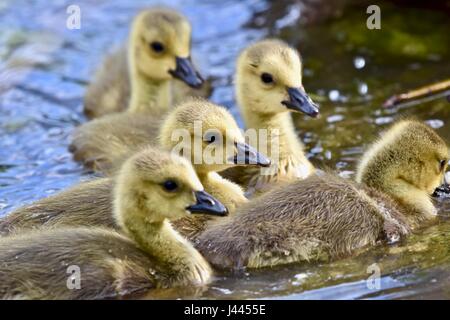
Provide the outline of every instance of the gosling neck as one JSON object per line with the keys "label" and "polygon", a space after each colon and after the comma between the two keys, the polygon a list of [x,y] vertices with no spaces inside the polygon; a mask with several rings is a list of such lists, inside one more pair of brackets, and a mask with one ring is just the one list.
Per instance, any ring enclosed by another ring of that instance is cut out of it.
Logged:
{"label": "gosling neck", "polygon": [[207,283],[211,276],[211,270],[207,262],[193,246],[173,229],[167,219],[162,222],[149,223],[147,222],[142,223],[128,222],[127,225],[128,232],[140,248],[156,259],[170,270],[176,280],[170,280],[177,282],[203,284]]}
{"label": "gosling neck", "polygon": [[290,167],[294,168],[300,165],[304,165],[305,169],[305,177],[315,170],[312,165],[306,157],[303,151],[304,146],[299,139],[295,130],[290,112],[286,111],[281,113],[273,114],[256,114],[258,113],[244,115],[247,128],[258,129],[258,131],[262,129],[266,130],[267,135],[263,132],[257,132],[258,136],[258,146],[264,147],[267,144],[267,154],[264,150],[260,150],[271,158],[274,164],[280,164],[280,167]]}
{"label": "gosling neck", "polygon": [[166,268],[168,273],[172,274],[174,279],[169,279],[170,283],[185,284],[205,284],[210,280],[211,272],[209,265],[195,248],[185,239],[174,230],[167,219],[155,221],[148,219],[149,214],[138,209],[138,204],[132,201],[121,201],[119,198],[115,203],[115,208],[114,213],[116,222],[121,228],[140,248]]}
{"label": "gosling neck", "polygon": [[170,80],[158,80],[152,79],[142,73],[136,68],[130,68],[131,90],[131,95],[128,112],[133,113],[153,113],[161,114],[168,110],[171,104],[171,91]]}
{"label": "gosling neck", "polygon": [[156,113],[158,114],[163,113],[168,110],[171,104],[171,89],[170,80],[159,80],[152,78],[140,71],[138,64],[139,64],[139,55],[143,54],[136,42],[139,37],[137,33],[138,28],[133,27],[129,40],[129,50],[127,58],[130,82],[130,89],[131,93],[129,105],[127,111],[131,113]]}
{"label": "gosling neck", "polygon": [[169,265],[175,265],[176,261],[182,259],[186,259],[191,248],[188,242],[182,239],[172,228],[168,222],[164,220],[163,222],[145,222],[137,224],[133,221],[126,221],[125,224],[128,234],[133,237],[136,242],[140,247],[153,256],[155,256],[159,260]]}
{"label": "gosling neck", "polygon": [[382,175],[378,176],[369,174],[369,170],[365,170],[366,174],[361,174],[357,180],[358,182],[362,182],[367,186],[379,191],[387,195],[397,203],[403,210],[402,210],[409,225],[412,229],[417,228],[427,221],[433,220],[437,216],[437,211],[431,199],[431,196],[424,191],[416,187],[412,184],[404,179],[400,178],[394,178],[390,172],[386,177]]}
{"label": "gosling neck", "polygon": [[244,194],[242,188],[238,185],[220,176],[217,172],[213,171],[197,171],[197,174],[202,184],[207,192],[211,194],[216,198],[222,203],[223,203],[228,210],[229,214],[232,215],[235,213],[237,208],[248,201]]}
{"label": "gosling neck", "polygon": [[202,182],[202,180],[206,180],[209,174],[214,171],[207,167],[209,166],[202,164],[193,164],[193,166],[198,176],[200,181]]}

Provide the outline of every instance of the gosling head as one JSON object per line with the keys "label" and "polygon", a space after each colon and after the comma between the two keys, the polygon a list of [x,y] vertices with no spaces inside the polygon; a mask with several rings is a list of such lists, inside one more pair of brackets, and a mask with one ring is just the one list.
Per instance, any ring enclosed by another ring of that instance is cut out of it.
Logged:
{"label": "gosling head", "polygon": [[190,159],[196,168],[197,172],[201,173],[215,171],[221,171],[230,167],[238,165],[242,166],[251,165],[266,167],[270,165],[270,160],[265,156],[246,143],[243,135],[232,115],[224,108],[202,99],[189,99],[178,106],[169,114],[161,128],[160,135],[160,141],[163,147],[176,153],[181,154]]}
{"label": "gosling head", "polygon": [[282,41],[278,40],[264,40],[252,45],[243,51],[238,58],[236,79],[237,97],[240,106],[244,108],[249,115],[265,115],[270,116],[280,113],[289,111],[302,112],[312,117],[316,117],[319,113],[318,107],[310,98],[306,93],[302,83],[302,65],[298,52]]}
{"label": "gosling head", "polygon": [[130,158],[123,165],[116,178],[115,192],[115,216],[117,223],[126,230],[132,229],[134,225],[145,223],[155,223],[162,222],[166,219],[173,220],[183,217],[192,213],[202,213],[222,216],[227,215],[227,210],[223,204],[203,190],[203,187],[190,163],[185,159],[156,148],[148,147]]}
{"label": "gosling head", "polygon": [[423,123],[412,120],[404,120],[398,122],[382,135],[381,139],[372,145],[362,158],[357,171],[357,181],[387,193],[399,200],[415,212],[432,215],[436,212],[431,202],[430,197],[439,186],[445,183],[445,172],[447,168],[449,159],[449,149],[441,137],[432,129]]}
{"label": "gosling head", "polygon": [[142,11],[135,19],[133,23],[130,40],[132,49],[131,52],[137,69],[149,78],[159,81],[169,80],[174,77],[179,79],[194,88],[199,88],[203,83],[203,79],[193,65],[190,58],[191,28],[190,24],[186,18],[179,13],[172,10],[161,8],[155,8]]}

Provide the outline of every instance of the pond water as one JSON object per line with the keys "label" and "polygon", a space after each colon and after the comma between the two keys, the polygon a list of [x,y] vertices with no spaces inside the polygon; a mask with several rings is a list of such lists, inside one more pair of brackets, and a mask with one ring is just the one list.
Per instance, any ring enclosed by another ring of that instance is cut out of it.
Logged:
{"label": "pond water", "polygon": [[[309,5],[294,1],[256,1],[170,0],[165,3],[185,13],[193,24],[194,52],[202,71],[213,79],[213,101],[227,106],[239,120],[232,85],[234,61],[239,51],[252,41],[269,36],[281,37],[301,50],[305,67],[304,86],[321,103],[321,116],[318,120],[296,115],[295,121],[311,158],[317,166],[335,169],[343,176],[352,177],[356,162],[366,146],[387,125],[399,117],[414,116],[429,123],[450,143],[450,104],[445,98],[387,110],[380,106],[390,95],[448,78],[450,74],[450,9],[444,5],[440,8],[414,1],[407,8],[404,1],[378,1],[382,11],[381,30],[367,30],[366,1],[316,1]],[[105,51],[126,39],[129,21],[137,11],[152,1],[76,1],[81,9],[81,30],[66,29],[66,8],[73,2],[66,0],[48,1],[0,0],[0,217],[17,207],[49,195],[90,176],[72,160],[67,148],[70,134],[74,127],[85,120],[81,111],[85,87]],[[450,203],[443,200],[438,203],[441,210],[438,224],[422,229],[399,245],[374,248],[356,257],[325,264],[289,266],[234,275],[219,274],[216,281],[207,288],[156,293],[156,297],[213,298],[233,298],[332,299],[355,298],[387,299],[392,298],[450,298]],[[382,276],[379,285],[367,285],[366,280],[377,266]]]}

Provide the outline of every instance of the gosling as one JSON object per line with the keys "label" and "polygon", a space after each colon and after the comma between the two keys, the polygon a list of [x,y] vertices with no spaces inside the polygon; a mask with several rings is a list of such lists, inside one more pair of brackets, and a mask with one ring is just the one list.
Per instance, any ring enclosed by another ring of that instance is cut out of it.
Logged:
{"label": "gosling", "polygon": [[[121,298],[146,292],[153,289],[186,286],[203,286],[211,280],[211,270],[208,264],[189,242],[184,239],[173,229],[168,221],[180,218],[198,212],[222,216],[226,214],[226,209],[220,202],[205,192],[192,167],[186,159],[169,154],[157,149],[148,148],[126,161],[117,177],[114,187],[114,218],[124,234],[106,228],[90,227],[71,227],[49,230],[43,230],[0,239],[0,297],[4,299],[102,299]],[[69,285],[76,280],[68,275],[76,270],[80,271],[81,281],[77,290],[71,289]]]}
{"label": "gosling", "polygon": [[[224,177],[236,182],[245,188],[249,196],[263,193],[279,183],[291,181],[297,179],[304,179],[316,171],[314,167],[304,154],[304,147],[295,130],[291,116],[291,112],[301,112],[315,118],[319,113],[318,107],[309,97],[304,90],[302,82],[302,66],[299,53],[281,40],[270,39],[258,42],[245,49],[240,55],[237,62],[236,81],[236,91],[238,104],[247,129],[254,129],[258,131],[259,137],[258,145],[267,148],[267,156],[272,159],[272,166],[263,174],[251,168],[233,168],[222,173]],[[266,135],[262,134],[264,129]]]}
{"label": "gosling", "polygon": [[[175,108],[163,120],[133,115],[112,115],[86,123],[75,132],[70,148],[74,153],[75,159],[83,161],[86,166],[91,168],[95,171],[109,174],[113,172],[123,159],[148,144],[158,144],[169,150],[176,148],[188,155],[207,190],[225,202],[230,211],[234,211],[234,207],[245,200],[240,187],[218,175],[215,171],[221,171],[236,165],[253,166],[269,166],[271,161],[246,143],[243,135],[233,117],[226,109],[199,98],[192,98]],[[223,158],[217,158],[217,154],[211,154],[215,150],[232,150],[231,154],[222,151]],[[185,145],[181,146],[177,139],[186,138]],[[188,137],[172,136],[184,131]],[[194,145],[197,141],[200,148],[196,150]]]}
{"label": "gosling", "polygon": [[191,26],[187,19],[179,13],[170,9],[162,8],[151,8],[140,12],[134,19],[130,33],[128,47],[124,47],[107,57],[95,75],[93,80],[87,90],[84,103],[84,111],[88,118],[94,118],[112,113],[126,110],[132,113],[162,114],[173,104],[172,86],[181,87],[173,79],[175,78],[194,88],[202,87],[203,79],[193,65],[190,58],[191,32]]}
{"label": "gosling", "polygon": [[436,210],[430,198],[434,191],[443,182],[449,156],[449,150],[441,137],[425,124],[411,120],[404,120],[395,124],[375,143],[365,153],[358,167],[356,177],[357,183],[327,173],[313,175],[302,181],[298,180],[282,188],[277,188],[246,204],[238,210],[234,216],[211,227],[198,237],[196,247],[210,263],[218,268],[262,268],[297,262],[302,263],[317,261],[325,262],[354,254],[382,242],[397,242],[413,230],[436,218]]}
{"label": "gosling", "polygon": [[[236,165],[249,165],[269,166],[271,161],[244,142],[243,136],[231,114],[224,108],[200,99],[193,99],[173,109],[158,129],[159,122],[154,120],[154,132],[142,134],[141,144],[145,145],[151,142],[158,144],[167,150],[179,151],[190,159],[206,191],[221,201],[232,215],[237,208],[248,201],[241,187],[221,177],[217,172]],[[0,220],[0,235],[15,234],[37,228],[52,228],[64,226],[102,226],[118,228],[111,216],[112,206],[111,201],[112,178],[101,178],[83,183],[64,191],[15,210]],[[181,219],[173,222],[175,228],[184,236],[191,240],[201,233],[215,220],[213,216],[198,215]],[[128,150],[128,146],[113,153],[119,159],[110,162],[116,165],[143,146],[137,146]],[[119,144],[124,146],[132,140],[139,128],[135,126],[131,138],[125,134],[118,134]],[[106,151],[111,150],[113,144],[99,143],[92,138],[90,142],[95,146],[104,147]],[[109,122],[99,119],[92,122],[105,123],[105,128],[97,128],[100,132],[109,131]],[[123,132],[130,130],[129,124],[123,122]],[[182,143],[179,142],[179,136],[172,136],[174,133],[184,135]],[[226,150],[221,154],[222,158],[215,158],[221,153],[215,151]],[[152,120],[148,120],[146,126],[152,127]],[[116,124],[114,128],[119,132],[121,127]],[[196,155],[202,155],[203,159],[196,159]]]}

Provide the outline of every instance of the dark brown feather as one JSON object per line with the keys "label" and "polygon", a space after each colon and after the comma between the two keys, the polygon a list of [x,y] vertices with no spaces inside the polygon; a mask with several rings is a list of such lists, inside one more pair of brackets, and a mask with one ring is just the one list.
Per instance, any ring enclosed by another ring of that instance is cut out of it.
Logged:
{"label": "dark brown feather", "polygon": [[[217,223],[199,236],[195,243],[200,252],[215,266],[220,268],[265,267],[294,262],[327,261],[352,254],[359,249],[375,245],[380,240],[385,239],[385,217],[373,202],[364,188],[350,181],[328,174],[314,175],[302,181],[297,181],[269,192],[241,207],[235,216]],[[393,200],[374,191],[369,194],[380,202],[385,204],[395,221],[387,225],[391,233],[395,231],[402,235],[409,230],[398,205],[393,205]]]}

